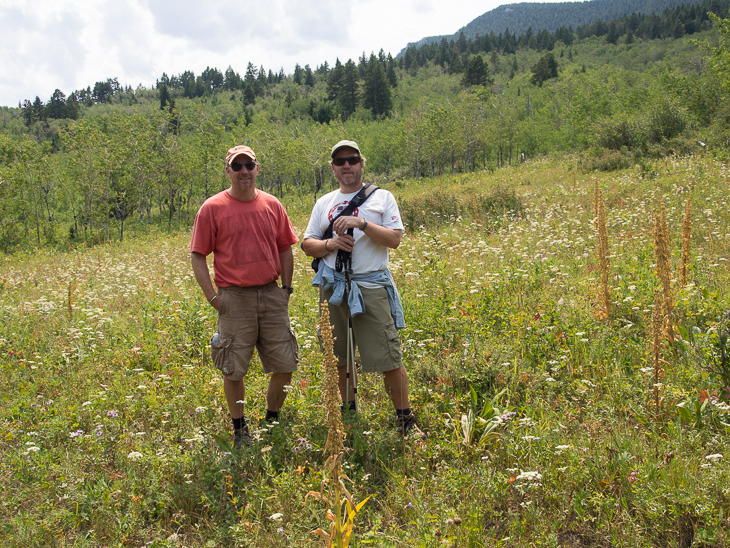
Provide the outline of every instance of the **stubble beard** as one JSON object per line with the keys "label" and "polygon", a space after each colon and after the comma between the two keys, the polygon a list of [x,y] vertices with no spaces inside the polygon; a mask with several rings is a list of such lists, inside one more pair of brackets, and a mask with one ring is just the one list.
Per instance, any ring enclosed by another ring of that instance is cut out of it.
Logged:
{"label": "stubble beard", "polygon": [[[359,186],[362,180],[362,172],[357,173],[354,172],[350,173],[345,173],[341,174],[340,182],[342,186],[347,188]],[[351,178],[348,176],[352,176]]]}

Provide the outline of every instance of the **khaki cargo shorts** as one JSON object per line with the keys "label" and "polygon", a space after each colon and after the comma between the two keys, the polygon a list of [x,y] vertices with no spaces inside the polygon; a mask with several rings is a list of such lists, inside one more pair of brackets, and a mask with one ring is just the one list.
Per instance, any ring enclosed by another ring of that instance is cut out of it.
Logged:
{"label": "khaki cargo shorts", "polygon": [[[365,313],[353,316],[353,337],[360,356],[360,363],[363,372],[386,372],[402,367],[402,357],[400,339],[391,314],[387,291],[385,288],[360,288],[365,305]],[[334,352],[338,359],[338,367],[347,365],[347,339],[348,333],[347,306],[344,301],[340,306],[329,304],[330,320],[333,326],[334,344]],[[329,300],[333,294],[333,290],[324,290],[323,298]]]}
{"label": "khaki cargo shorts", "polygon": [[214,365],[227,379],[235,381],[243,378],[247,373],[254,349],[256,347],[265,373],[289,373],[297,370],[298,359],[298,346],[294,332],[290,325],[288,310],[289,293],[279,287],[275,281],[263,286],[243,287],[219,287],[218,342],[211,338],[211,352]]}

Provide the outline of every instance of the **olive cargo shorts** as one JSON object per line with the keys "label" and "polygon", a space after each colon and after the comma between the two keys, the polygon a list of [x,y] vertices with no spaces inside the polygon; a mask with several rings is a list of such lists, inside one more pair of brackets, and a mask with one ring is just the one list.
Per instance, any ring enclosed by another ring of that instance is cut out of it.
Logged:
{"label": "olive cargo shorts", "polygon": [[[360,362],[363,372],[386,372],[402,367],[402,359],[400,339],[391,314],[387,291],[384,287],[374,288],[364,288],[360,287],[365,305],[365,313],[352,317],[354,342],[360,354]],[[344,302],[337,306],[329,304],[330,320],[333,326],[334,344],[334,352],[338,359],[338,367],[347,365],[347,333],[348,329],[347,304]],[[324,290],[323,298],[329,300],[333,294],[333,290]]]}
{"label": "olive cargo shorts", "polygon": [[218,321],[218,342],[211,338],[211,352],[214,365],[227,379],[235,381],[243,378],[247,373],[254,349],[257,348],[265,373],[287,373],[296,371],[298,362],[298,346],[295,335],[290,325],[288,310],[289,293],[280,288],[275,281],[266,285],[247,287],[219,287],[220,299]]}

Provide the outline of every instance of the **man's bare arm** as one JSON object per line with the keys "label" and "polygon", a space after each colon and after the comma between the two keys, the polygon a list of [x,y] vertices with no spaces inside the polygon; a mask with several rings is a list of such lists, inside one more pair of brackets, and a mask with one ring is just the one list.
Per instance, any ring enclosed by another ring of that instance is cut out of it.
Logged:
{"label": "man's bare arm", "polygon": [[210,272],[207,263],[206,256],[196,252],[191,252],[191,263],[196,280],[203,291],[206,300],[210,303],[217,309],[219,299],[211,300],[216,294],[216,292],[210,278]]}

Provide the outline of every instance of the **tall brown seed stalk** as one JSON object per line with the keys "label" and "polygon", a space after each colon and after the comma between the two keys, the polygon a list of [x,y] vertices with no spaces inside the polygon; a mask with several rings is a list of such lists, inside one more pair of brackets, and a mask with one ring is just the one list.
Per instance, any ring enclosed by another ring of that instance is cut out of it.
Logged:
{"label": "tall brown seed stalk", "polygon": [[601,293],[602,309],[599,313],[602,318],[609,318],[611,298],[608,283],[608,271],[609,267],[608,254],[608,239],[606,221],[606,210],[603,195],[596,182],[595,189],[595,194],[594,207],[596,223],[597,237],[596,250],[599,266],[601,282]]}
{"label": "tall brown seed stalk", "polygon": [[691,198],[688,197],[685,208],[685,216],[682,225],[682,251],[680,271],[680,287],[686,286],[688,279],[688,268],[690,257],[691,227],[692,229],[691,210]]}
{"label": "tall brown seed stalk", "polygon": [[[326,300],[321,303],[320,328],[324,353],[323,359],[324,377],[322,389],[325,401],[326,419],[328,426],[328,435],[324,451],[329,454],[326,462],[320,492],[310,491],[305,497],[305,502],[310,496],[327,504],[326,520],[330,521],[329,533],[320,528],[311,532],[321,536],[327,547],[345,548],[349,545],[354,528],[355,517],[370,497],[368,497],[356,505],[343,480],[348,478],[342,471],[344,428],[341,418],[340,405],[341,399],[338,384],[338,361],[334,354],[333,336],[329,316],[328,302]],[[327,492],[325,496],[325,485],[327,485]]]}
{"label": "tall brown seed stalk", "polygon": [[666,220],[666,208],[663,202],[659,203],[659,211],[655,217],[655,229],[654,233],[655,245],[656,274],[661,286],[662,294],[662,307],[665,320],[667,338],[670,344],[674,345],[673,318],[673,301],[670,277],[671,267],[671,263],[668,232]]}

